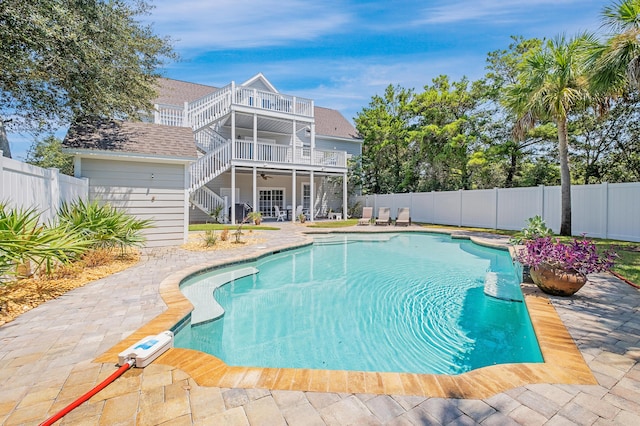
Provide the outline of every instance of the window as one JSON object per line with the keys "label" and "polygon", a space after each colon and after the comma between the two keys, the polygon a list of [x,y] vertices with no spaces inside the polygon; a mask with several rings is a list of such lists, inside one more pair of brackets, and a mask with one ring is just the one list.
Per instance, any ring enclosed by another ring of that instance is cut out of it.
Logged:
{"label": "window", "polygon": [[308,210],[310,210],[311,204],[311,187],[309,183],[303,183],[302,186],[302,193],[303,209]]}
{"label": "window", "polygon": [[266,217],[272,217],[275,215],[275,211],[274,206],[278,206],[282,210],[284,210],[284,189],[259,189],[258,211],[259,211]]}

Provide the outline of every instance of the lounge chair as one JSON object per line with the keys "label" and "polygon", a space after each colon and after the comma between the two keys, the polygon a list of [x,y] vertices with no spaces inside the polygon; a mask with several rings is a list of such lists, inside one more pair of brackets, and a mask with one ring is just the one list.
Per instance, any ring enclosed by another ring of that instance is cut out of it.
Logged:
{"label": "lounge chair", "polygon": [[369,225],[371,222],[372,217],[373,209],[372,207],[363,207],[362,212],[362,217],[358,220],[358,225]]}
{"label": "lounge chair", "polygon": [[281,211],[279,207],[276,205],[274,205],[276,217],[277,218],[276,221],[283,221],[283,223],[286,219],[286,213],[285,211]]}
{"label": "lounge chair", "polygon": [[399,208],[398,210],[397,217],[395,223],[396,226],[400,225],[407,226],[411,225],[410,210],[409,208]]}
{"label": "lounge chair", "polygon": [[391,223],[390,212],[390,208],[386,207],[380,207],[379,209],[378,216],[375,222],[376,225],[388,225]]}

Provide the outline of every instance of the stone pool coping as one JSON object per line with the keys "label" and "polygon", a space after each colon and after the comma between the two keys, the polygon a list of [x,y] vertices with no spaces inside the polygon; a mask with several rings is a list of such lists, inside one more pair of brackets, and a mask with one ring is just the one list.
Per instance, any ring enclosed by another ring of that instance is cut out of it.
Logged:
{"label": "stone pool coping", "polygon": [[[540,363],[503,364],[485,367],[455,376],[446,375],[303,369],[237,367],[226,365],[223,361],[211,355],[190,349],[172,348],[154,362],[181,369],[202,386],[230,388],[264,388],[274,390],[288,390],[345,393],[358,393],[408,395],[434,397],[482,399],[510,389],[530,384],[543,383],[595,385],[597,381],[547,296],[540,292],[534,285],[521,284],[525,300],[544,360]],[[193,306],[180,291],[179,286],[184,279],[207,270],[242,262],[250,262],[273,253],[305,246],[311,243],[309,236],[303,241],[270,248],[251,256],[241,255],[231,259],[193,266],[167,276],[161,283],[159,291],[168,309],[96,359],[95,362],[107,363],[116,361],[119,353],[140,339],[172,328],[190,314]],[[366,229],[352,228],[312,231],[306,233],[396,232],[436,232],[450,234],[454,238],[468,238],[478,244],[507,250],[504,239],[493,235],[471,232],[449,231],[418,227],[407,229],[366,227]]]}

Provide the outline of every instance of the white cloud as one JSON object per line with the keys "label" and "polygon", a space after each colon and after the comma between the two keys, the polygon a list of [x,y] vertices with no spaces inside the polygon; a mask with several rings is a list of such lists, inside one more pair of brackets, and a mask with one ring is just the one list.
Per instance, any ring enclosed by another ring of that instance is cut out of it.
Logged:
{"label": "white cloud", "polygon": [[417,19],[413,24],[448,24],[469,21],[489,21],[493,24],[501,22],[521,22],[523,18],[531,17],[532,11],[540,11],[534,15],[544,16],[550,5],[567,4],[575,3],[579,7],[582,2],[574,0],[512,0],[508,1],[500,0],[477,0],[473,1],[459,0],[438,6],[424,8],[422,17]]}
{"label": "white cloud", "polygon": [[311,40],[333,32],[338,32],[348,24],[351,18],[338,1],[307,2],[302,0],[219,0],[212,2],[188,0],[180,2],[159,0],[149,19],[153,24],[155,32],[161,35],[167,34],[177,41],[177,47],[181,50],[216,50],[283,45],[293,41]]}

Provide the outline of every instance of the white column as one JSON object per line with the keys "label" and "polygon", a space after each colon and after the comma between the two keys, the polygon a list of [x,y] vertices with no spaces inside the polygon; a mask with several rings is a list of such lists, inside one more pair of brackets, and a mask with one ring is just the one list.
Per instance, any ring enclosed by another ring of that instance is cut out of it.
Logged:
{"label": "white column", "polygon": [[292,133],[291,143],[292,149],[292,155],[291,162],[294,163],[296,162],[296,130],[297,124],[295,118],[292,122],[292,128],[293,126]]}
{"label": "white column", "polygon": [[292,173],[292,207],[293,211],[292,216],[292,220],[294,223],[297,219],[296,214],[297,205],[296,188],[296,181],[297,173],[295,169],[294,169]]}
{"label": "white column", "polygon": [[314,170],[310,171],[310,221],[314,221],[315,217],[315,198],[314,171],[312,171]]}
{"label": "white column", "polygon": [[257,159],[257,142],[258,138],[257,129],[257,114],[254,113],[253,118],[253,151],[252,158],[255,162]]}
{"label": "white column", "polygon": [[343,220],[347,220],[348,206],[348,188],[347,173],[344,173],[343,176]]}
{"label": "white column", "polygon": [[235,197],[236,179],[236,168],[232,164],[231,169],[231,212],[230,223],[232,224],[236,224],[235,219],[235,207],[236,201]]}
{"label": "white column", "polygon": [[189,212],[189,196],[190,178],[189,174],[190,166],[188,163],[184,165],[184,204],[183,213],[184,217],[183,232],[183,243],[187,243],[188,239]]}
{"label": "white column", "polygon": [[185,101],[184,104],[183,115],[182,126],[185,127],[191,127],[191,124],[188,115],[188,102]]}
{"label": "white column", "polygon": [[231,118],[231,158],[232,160],[236,159],[236,118],[235,111],[232,111]]}
{"label": "white column", "polygon": [[253,204],[252,206],[253,208],[253,212],[258,211],[257,190],[257,167],[254,166],[253,169],[252,185],[253,191],[253,196],[252,200]]}
{"label": "white column", "polygon": [[315,149],[315,134],[316,136],[315,129],[315,123],[312,123],[310,127],[311,127],[310,155],[310,163],[311,165],[315,164],[315,157],[314,153]]}

